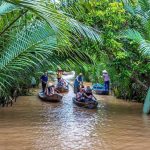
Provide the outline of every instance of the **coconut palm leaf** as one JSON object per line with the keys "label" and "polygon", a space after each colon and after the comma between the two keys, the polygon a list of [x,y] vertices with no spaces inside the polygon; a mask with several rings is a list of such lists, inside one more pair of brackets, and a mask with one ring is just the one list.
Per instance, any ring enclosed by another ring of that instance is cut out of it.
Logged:
{"label": "coconut palm leaf", "polygon": [[140,48],[142,51],[143,52],[145,53],[143,54],[150,55],[150,42],[148,41],[142,41],[140,45]]}
{"label": "coconut palm leaf", "polygon": [[[150,3],[146,0],[139,0],[137,5],[133,7],[132,2],[133,1],[128,1],[124,0],[123,2],[125,10],[129,12],[133,17],[138,16],[142,17],[141,18],[141,20],[143,23],[144,25],[146,22],[148,18],[149,20],[149,15],[150,11],[149,13],[150,7]],[[135,3],[134,1],[133,3]]]}
{"label": "coconut palm leaf", "polygon": [[141,34],[137,31],[133,29],[129,29],[127,30],[123,32],[122,31],[122,35],[127,38],[134,41],[135,42],[139,43],[139,48],[142,52],[143,53],[147,55],[148,54],[149,56],[150,52],[150,43],[149,42],[145,40],[145,38],[141,36]]}
{"label": "coconut palm leaf", "polygon": [[145,11],[149,11],[150,9],[150,4],[149,0],[138,0],[139,4],[140,5],[142,10]]}
{"label": "coconut palm leaf", "polygon": [[[1,76],[0,82],[3,87],[3,83],[5,82],[5,88],[5,92],[8,87],[11,86],[10,81],[13,82],[17,79],[23,77],[19,75],[18,72],[21,73],[26,72],[23,74],[29,75],[34,68],[38,65],[38,67],[41,66],[45,65],[49,66],[64,65],[71,66],[71,64],[67,64],[69,60],[69,62],[75,63],[79,62],[79,59],[83,59],[85,60],[84,54],[80,55],[82,54],[76,52],[76,54],[71,51],[70,55],[68,51],[68,58],[70,58],[66,60],[66,57],[62,55],[61,56],[57,55],[58,49],[57,45],[56,36],[52,30],[45,24],[41,22],[37,21],[24,28],[23,30],[16,34],[16,37],[12,39],[12,41],[5,51],[1,57],[0,68],[0,72],[4,72],[3,74],[5,75]],[[8,72],[12,75],[11,78],[7,77]],[[4,81],[9,80],[9,83],[6,82]],[[82,64],[81,62],[80,60],[80,64]],[[60,50],[63,51],[63,49]]]}
{"label": "coconut palm leaf", "polygon": [[6,65],[10,63],[10,61],[17,57],[18,56],[22,53],[26,51],[31,48],[34,48],[35,45],[40,43],[43,42],[44,39],[55,33],[51,30],[47,30],[50,28],[44,28],[44,24],[38,22],[34,24],[30,24],[27,28],[25,27],[21,32],[17,34],[15,39],[12,40],[15,41],[11,43],[5,51],[6,52],[2,55],[0,65],[0,69],[4,69],[2,68],[6,66]]}
{"label": "coconut palm leaf", "polygon": [[54,31],[57,32],[59,31],[60,34],[64,34],[62,35],[65,36],[70,34],[70,32],[72,32],[77,35],[81,34],[82,35],[89,38],[94,40],[98,40],[100,43],[102,40],[102,39],[99,32],[95,30],[90,27],[83,25],[80,23],[79,23],[73,19],[63,14],[62,12],[55,9],[53,3],[49,2],[46,3],[38,0],[33,1],[27,0],[20,0],[16,1],[12,0],[7,0],[7,2],[13,3],[13,4],[21,6],[30,10],[39,16],[40,16],[47,21]]}
{"label": "coconut palm leaf", "polygon": [[13,10],[17,10],[18,9],[16,5],[6,2],[3,2],[0,6],[0,16],[3,15],[4,15],[13,11]]}
{"label": "coconut palm leaf", "polygon": [[[139,44],[139,48],[141,51],[142,52],[147,55],[148,54],[149,56],[150,52],[150,46],[149,48],[150,44],[149,45],[150,37],[150,29],[149,31],[150,27],[150,2],[146,0],[139,0],[137,6],[134,8],[133,8],[130,3],[125,3],[125,7],[127,5],[132,8],[132,12],[133,12],[135,13],[131,13],[135,18],[137,15],[138,19],[140,15],[141,20],[140,25],[141,26],[140,29],[134,30],[136,29],[129,29],[125,31],[122,32],[121,35],[125,36],[125,37],[138,43]],[[129,8],[129,12],[131,12],[130,10]]]}
{"label": "coconut palm leaf", "polygon": [[[8,0],[12,4],[14,8],[5,5],[5,9],[3,9],[3,13],[2,18],[4,18],[5,14],[12,11],[17,11],[21,8],[23,10],[30,10],[30,12],[36,16],[36,20],[32,19],[32,23],[24,24],[23,28],[18,27],[12,28],[14,26],[8,26],[10,27],[0,38],[3,39],[4,36],[9,35],[7,47],[1,46],[4,48],[0,54],[0,88],[4,90],[0,94],[0,96],[5,94],[5,91],[7,94],[7,89],[14,84],[18,84],[18,80],[22,80],[27,81],[21,75],[27,76],[39,68],[45,66],[49,66],[53,67],[59,64],[60,65],[68,66],[73,65],[78,62],[82,64],[81,59],[85,60],[84,53],[77,52],[67,48],[67,51],[65,48],[67,44],[70,48],[70,41],[69,41],[72,36],[71,33],[77,36],[83,36],[101,42],[101,37],[99,36],[99,32],[78,22],[71,18],[63,14],[62,12],[55,9],[53,4],[49,2],[49,3],[45,4],[45,2],[41,1],[34,1],[24,0],[20,1]],[[21,20],[18,20],[13,24],[15,25]],[[7,41],[2,40],[4,42],[4,46]],[[64,45],[64,50],[61,46]],[[59,41],[62,40],[63,44]],[[65,56],[68,56],[66,60]]]}
{"label": "coconut palm leaf", "polygon": [[[50,55],[52,54],[52,49],[56,48],[57,47],[56,38],[54,32],[45,24],[41,22],[37,21],[24,28],[23,30],[16,34],[16,37],[12,39],[12,41],[6,49],[2,56],[1,55],[0,69],[0,73],[4,72],[5,76],[1,76],[0,82],[2,83],[6,80],[8,72],[11,74],[15,73],[13,72],[21,71],[26,68],[27,69],[28,68],[29,69],[33,67],[38,63],[44,59],[45,59]],[[13,79],[13,75],[11,79],[8,80],[12,80]],[[47,48],[45,51],[45,47]],[[7,86],[7,82],[5,85]]]}
{"label": "coconut palm leaf", "polygon": [[136,16],[137,15],[134,8],[129,4],[128,3],[124,3],[124,7],[126,11],[127,11],[134,16]]}
{"label": "coconut palm leaf", "polygon": [[144,39],[139,32],[133,29],[129,29],[121,32],[121,36],[123,36],[131,40],[133,40],[138,43],[139,42],[143,41]]}

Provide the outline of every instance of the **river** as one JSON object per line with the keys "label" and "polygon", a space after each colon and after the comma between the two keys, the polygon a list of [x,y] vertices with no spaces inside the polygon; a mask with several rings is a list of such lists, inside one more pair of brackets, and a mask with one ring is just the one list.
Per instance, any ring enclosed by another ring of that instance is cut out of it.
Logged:
{"label": "river", "polygon": [[47,103],[42,101],[36,96],[23,96],[19,97],[16,103],[11,107],[0,108],[0,150],[143,150],[150,150],[150,117],[142,114],[142,104],[137,103],[125,102],[125,101],[116,99],[112,96],[97,96],[99,103],[97,110],[90,110],[78,107],[72,103],[72,98],[74,95],[72,89],[70,89],[69,93],[65,94],[61,103]]}

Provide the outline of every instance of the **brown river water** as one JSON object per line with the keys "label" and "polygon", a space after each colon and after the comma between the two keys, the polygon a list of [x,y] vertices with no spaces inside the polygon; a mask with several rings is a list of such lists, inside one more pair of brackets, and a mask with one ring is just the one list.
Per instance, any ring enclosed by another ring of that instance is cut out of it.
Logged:
{"label": "brown river water", "polygon": [[0,108],[0,150],[150,150],[150,116],[142,115],[142,104],[136,103],[127,102],[120,100],[116,99],[112,96],[97,96],[99,103],[97,110],[91,110],[83,108],[78,107],[72,103],[72,98],[74,95],[72,89],[68,93],[64,95],[62,102],[58,103],[47,103],[42,101],[36,96],[25,96],[19,97],[16,103],[12,107],[4,108]]}

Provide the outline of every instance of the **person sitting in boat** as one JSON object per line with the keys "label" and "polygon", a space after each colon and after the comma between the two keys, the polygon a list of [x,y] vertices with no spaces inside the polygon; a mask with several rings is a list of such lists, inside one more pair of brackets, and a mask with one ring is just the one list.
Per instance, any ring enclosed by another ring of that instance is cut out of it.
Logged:
{"label": "person sitting in boat", "polygon": [[92,88],[91,90],[90,86],[87,86],[84,93],[83,94],[84,97],[86,101],[90,101],[93,100]]}
{"label": "person sitting in boat", "polygon": [[84,85],[81,85],[82,91],[85,92],[85,89]]}
{"label": "person sitting in boat", "polygon": [[83,96],[84,90],[84,88],[80,88],[80,90],[81,91],[77,92],[76,97],[77,100],[81,102],[85,102],[85,97]]}
{"label": "person sitting in boat", "polygon": [[58,87],[60,87],[67,88],[67,84],[63,78],[61,78],[58,83],[57,86]]}
{"label": "person sitting in boat", "polygon": [[55,86],[51,83],[49,82],[47,86],[46,93],[47,96],[50,96],[54,94],[55,92]]}
{"label": "person sitting in boat", "polygon": [[63,79],[63,85],[64,89],[69,89],[69,83],[67,81]]}
{"label": "person sitting in boat", "polygon": [[59,79],[58,84],[57,82],[57,87],[62,87],[63,86],[62,79]]}

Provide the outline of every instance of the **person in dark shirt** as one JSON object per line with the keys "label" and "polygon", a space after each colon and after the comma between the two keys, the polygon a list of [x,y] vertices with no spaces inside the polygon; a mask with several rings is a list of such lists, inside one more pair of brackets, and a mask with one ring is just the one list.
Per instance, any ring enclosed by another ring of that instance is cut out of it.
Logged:
{"label": "person in dark shirt", "polygon": [[40,80],[41,78],[42,86],[42,90],[44,94],[46,86],[48,80],[48,76],[46,71],[41,77]]}
{"label": "person in dark shirt", "polygon": [[76,78],[74,82],[74,92],[75,94],[80,91],[80,84],[82,87],[83,83],[83,74],[81,72]]}

